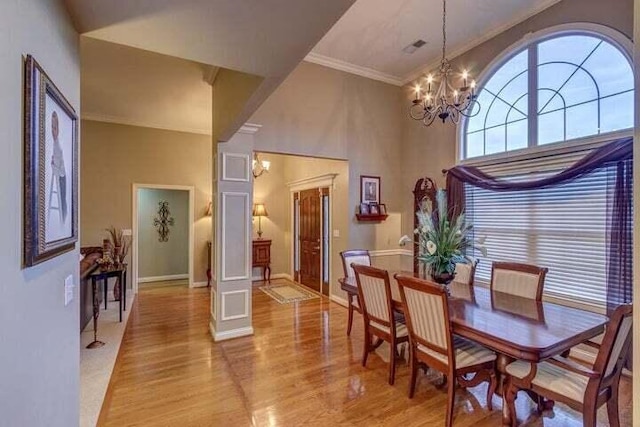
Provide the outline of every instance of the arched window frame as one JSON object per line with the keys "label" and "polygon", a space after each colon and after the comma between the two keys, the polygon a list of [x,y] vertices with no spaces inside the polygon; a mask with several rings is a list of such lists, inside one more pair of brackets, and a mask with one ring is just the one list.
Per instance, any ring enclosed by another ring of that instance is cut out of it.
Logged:
{"label": "arched window frame", "polygon": [[[500,68],[515,56],[527,49],[535,50],[535,46],[547,40],[570,35],[587,35],[599,38],[609,43],[620,51],[628,62],[633,73],[635,73],[632,56],[633,52],[633,43],[627,36],[615,29],[603,25],[590,23],[571,23],[551,27],[525,35],[522,39],[508,47],[489,64],[479,75],[477,79],[478,85],[481,89]],[[601,134],[543,145],[537,145],[535,139],[530,136],[529,147],[475,157],[466,159],[468,118],[464,116],[457,127],[456,157],[459,163],[465,164],[490,162],[543,153],[563,152],[569,149],[591,145],[595,145],[618,137],[633,136],[633,129],[629,129]],[[529,55],[529,70],[531,72],[536,69],[536,64],[532,63],[538,55]],[[537,101],[537,88],[531,88],[533,79],[529,83],[529,93],[534,95],[532,102]]]}

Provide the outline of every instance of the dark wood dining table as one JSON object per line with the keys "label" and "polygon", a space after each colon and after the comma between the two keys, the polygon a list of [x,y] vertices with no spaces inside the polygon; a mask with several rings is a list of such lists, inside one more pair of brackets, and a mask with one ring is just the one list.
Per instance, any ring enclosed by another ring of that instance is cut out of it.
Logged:
{"label": "dark wood dining table", "polygon": [[[449,305],[452,327],[455,334],[479,343],[493,350],[498,354],[497,365],[498,373],[504,376],[506,365],[517,359],[536,363],[563,353],[575,346],[601,334],[609,318],[603,315],[545,301],[539,302],[534,300],[497,292],[492,292],[486,287],[468,285],[454,282],[449,285],[450,294]],[[397,282],[393,277],[395,272],[390,272],[390,282],[394,307],[399,311],[404,311]],[[342,290],[348,293],[357,294],[357,285],[354,277],[339,279]],[[507,406],[503,404],[503,425],[509,425],[511,418]],[[553,407],[553,401],[548,401],[544,404],[547,409]],[[403,275],[416,276],[411,272],[396,272]]]}

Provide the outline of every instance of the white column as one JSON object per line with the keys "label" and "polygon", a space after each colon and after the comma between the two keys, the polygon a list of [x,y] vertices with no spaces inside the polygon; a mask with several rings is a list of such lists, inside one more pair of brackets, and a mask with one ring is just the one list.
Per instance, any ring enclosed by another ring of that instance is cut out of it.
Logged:
{"label": "white column", "polygon": [[228,142],[218,143],[216,160],[217,181],[214,185],[213,200],[214,233],[210,330],[215,341],[223,340],[253,334],[252,319],[252,284],[251,280],[252,248],[252,216],[253,184],[252,166],[254,135],[259,126],[245,125]]}

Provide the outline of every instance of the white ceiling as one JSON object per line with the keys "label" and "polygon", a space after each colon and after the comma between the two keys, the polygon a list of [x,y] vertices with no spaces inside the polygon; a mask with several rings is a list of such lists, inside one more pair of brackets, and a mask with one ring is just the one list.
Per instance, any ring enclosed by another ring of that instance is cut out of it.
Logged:
{"label": "white ceiling", "polygon": [[82,37],[80,45],[81,49],[81,95],[82,117],[86,119],[205,134],[211,134],[212,114],[212,88],[204,78],[213,67],[190,61],[86,37]]}
{"label": "white ceiling", "polygon": [[[442,36],[442,0],[358,0],[353,5],[315,47],[307,60],[391,83],[400,85],[408,82],[419,76],[425,69],[429,69],[439,62],[441,54]],[[447,5],[447,48],[449,59],[461,53],[554,4],[560,0],[448,0]],[[428,43],[411,55],[401,50],[419,39],[423,39]]]}
{"label": "white ceiling", "polygon": [[260,85],[249,99],[231,125],[220,136],[221,141],[228,140],[303,59],[352,4],[354,0],[64,0],[77,30],[85,36],[214,66],[227,68],[264,77]]}
{"label": "white ceiling", "polygon": [[203,63],[267,77],[290,73],[291,61],[299,62],[352,4],[353,0],[136,0],[65,0],[78,31],[87,36]]}

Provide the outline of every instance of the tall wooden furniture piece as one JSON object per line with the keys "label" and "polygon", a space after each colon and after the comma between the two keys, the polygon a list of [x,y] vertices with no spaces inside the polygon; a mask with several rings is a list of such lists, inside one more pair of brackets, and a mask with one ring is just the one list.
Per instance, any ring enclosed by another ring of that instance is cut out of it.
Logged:
{"label": "tall wooden furniture piece", "polygon": [[492,276],[490,286],[491,292],[498,292],[541,301],[545,278],[549,269],[533,265],[511,262],[494,262],[492,266]]}
{"label": "tall wooden furniture piece", "polygon": [[[354,278],[355,274],[353,269],[351,266],[352,263],[361,265],[370,266],[371,262],[370,256],[368,250],[348,250],[340,253],[342,261],[344,276]],[[362,313],[358,299],[358,294],[353,292],[347,292],[348,302],[348,318],[347,335],[349,336],[352,328],[353,316],[353,312],[356,311],[362,314]]]}
{"label": "tall wooden furniture piece", "polygon": [[[364,321],[364,344],[362,365],[366,367],[367,355],[384,341],[390,343],[389,385],[394,385],[397,353],[397,345],[408,341],[408,332],[405,324],[396,321],[393,310],[391,289],[388,272],[377,268],[352,263],[351,266],[354,270],[357,283],[358,294]],[[372,345],[371,341],[371,335],[378,337],[378,342]]]}
{"label": "tall wooden furniture piece", "polygon": [[[436,205],[436,193],[437,189],[436,185],[432,179],[427,177],[419,179],[416,183],[413,192],[414,196],[414,229],[418,228],[418,221],[415,212],[423,208],[425,204],[428,204],[429,208],[433,210]],[[419,250],[418,245],[414,245],[414,263],[413,270],[414,274],[419,273],[420,265],[417,257],[419,254]]]}
{"label": "tall wooden furniture piece", "polygon": [[[448,293],[444,287],[434,283],[408,276],[396,275],[405,311],[405,316],[409,333],[411,370],[409,393],[410,398],[414,397],[418,367],[420,362],[443,373],[447,378],[448,396],[446,418],[446,426],[452,425],[456,385],[456,379],[463,387],[473,387],[485,381],[489,382],[487,393],[487,407],[492,410],[491,400],[496,388],[496,354],[482,346],[460,337],[454,337],[449,315]],[[465,374],[475,374],[471,379],[466,379]]]}
{"label": "tall wooden furniture piece", "polygon": [[255,239],[257,240],[253,240],[252,261],[252,267],[254,268],[258,267],[263,269],[263,281],[270,283],[270,275],[271,271],[270,266],[271,258],[270,256],[271,240]]}
{"label": "tall wooden furniture piece", "polygon": [[601,346],[592,369],[588,368],[569,359],[557,356],[536,364],[518,360],[505,367],[508,375],[505,396],[507,415],[503,420],[504,425],[516,425],[515,401],[518,390],[529,390],[548,398],[562,402],[583,413],[585,427],[596,427],[596,414],[599,407],[606,403],[610,426],[620,426],[618,408],[618,393],[620,377],[625,357],[631,342],[632,316],[632,304],[625,304],[617,308],[612,315]]}

